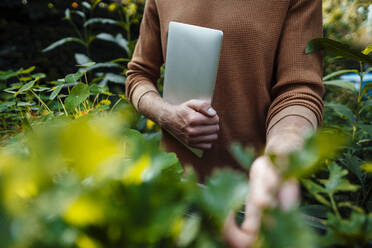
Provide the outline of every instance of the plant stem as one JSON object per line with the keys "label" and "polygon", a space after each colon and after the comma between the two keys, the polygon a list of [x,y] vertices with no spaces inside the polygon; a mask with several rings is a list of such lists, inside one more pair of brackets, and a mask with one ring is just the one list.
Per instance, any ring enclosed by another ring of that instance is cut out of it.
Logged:
{"label": "plant stem", "polygon": [[48,111],[48,112],[53,113],[41,98],[32,90],[30,90],[31,92],[39,101]]}
{"label": "plant stem", "polygon": [[59,96],[58,95],[58,99],[61,104],[63,109],[64,109],[65,114],[68,118],[68,113],[64,105]]}
{"label": "plant stem", "polygon": [[334,200],[333,194],[329,194],[329,195],[331,202],[332,208],[336,215],[340,218],[341,218],[339,211]]}
{"label": "plant stem", "polygon": [[113,106],[110,111],[112,113],[115,108],[120,102],[122,100],[120,97],[118,101],[116,101],[116,102]]}

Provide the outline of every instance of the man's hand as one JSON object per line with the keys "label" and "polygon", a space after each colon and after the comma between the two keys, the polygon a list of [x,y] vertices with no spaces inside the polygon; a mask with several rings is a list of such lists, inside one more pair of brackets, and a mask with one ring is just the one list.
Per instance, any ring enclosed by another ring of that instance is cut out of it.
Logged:
{"label": "man's hand", "polygon": [[168,130],[180,140],[191,147],[201,149],[212,149],[212,143],[218,139],[219,123],[219,118],[216,112],[207,101],[197,100],[191,100],[179,105],[168,105],[167,111],[160,115],[159,122],[160,126]]}
{"label": "man's hand", "polygon": [[248,248],[253,245],[257,237],[260,226],[262,211],[267,207],[273,207],[279,204],[280,207],[284,210],[288,210],[298,204],[299,200],[299,187],[297,181],[290,181],[282,182],[278,172],[267,156],[261,156],[255,160],[250,171],[250,186],[248,195],[246,199],[245,213],[245,217],[240,229],[235,222],[233,213],[230,214],[224,226],[224,237],[229,246],[235,248]]}

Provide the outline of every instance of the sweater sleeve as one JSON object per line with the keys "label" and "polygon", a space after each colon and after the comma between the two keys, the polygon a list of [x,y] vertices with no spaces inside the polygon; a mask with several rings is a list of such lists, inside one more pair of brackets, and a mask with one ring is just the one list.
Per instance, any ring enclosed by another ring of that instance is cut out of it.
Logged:
{"label": "sweater sleeve", "polygon": [[[271,89],[272,103],[269,108],[266,120],[266,128],[267,132],[282,119],[288,115],[295,115],[313,122],[311,119],[315,119],[315,127],[321,124],[322,120],[323,104],[322,97],[324,93],[324,87],[322,83],[322,57],[319,53],[306,55],[305,50],[307,43],[311,40],[322,36],[322,0],[291,0],[286,19],[284,23],[276,59],[276,68],[274,76],[275,83]],[[316,118],[313,118],[314,114]]]}
{"label": "sweater sleeve", "polygon": [[146,0],[144,13],[140,27],[140,34],[131,60],[128,64],[128,69],[126,74],[127,78],[125,88],[126,96],[138,111],[138,103],[143,95],[150,91],[158,92],[157,90],[156,83],[160,75],[160,68],[163,63],[163,59],[162,52],[160,32],[159,18],[156,4],[156,0]]}

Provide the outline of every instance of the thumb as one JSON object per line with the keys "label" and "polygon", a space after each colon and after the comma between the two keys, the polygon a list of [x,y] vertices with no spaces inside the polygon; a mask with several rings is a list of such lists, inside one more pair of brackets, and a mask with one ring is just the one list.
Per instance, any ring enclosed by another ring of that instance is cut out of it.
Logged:
{"label": "thumb", "polygon": [[186,101],[186,105],[194,110],[203,114],[209,117],[213,117],[217,114],[216,112],[208,101],[194,99],[187,102]]}

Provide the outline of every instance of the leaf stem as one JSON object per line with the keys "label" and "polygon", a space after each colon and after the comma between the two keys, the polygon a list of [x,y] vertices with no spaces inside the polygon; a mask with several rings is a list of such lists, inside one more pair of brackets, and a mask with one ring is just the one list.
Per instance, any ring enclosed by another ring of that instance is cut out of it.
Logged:
{"label": "leaf stem", "polygon": [[38,100],[48,111],[48,112],[52,113],[54,112],[49,109],[49,108],[41,98],[31,89],[30,91]]}

